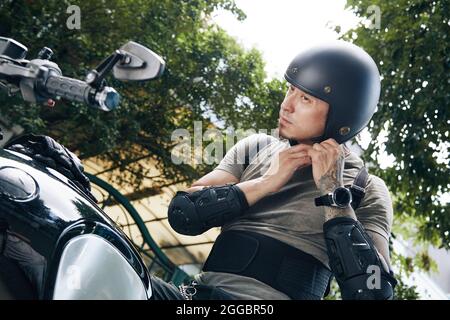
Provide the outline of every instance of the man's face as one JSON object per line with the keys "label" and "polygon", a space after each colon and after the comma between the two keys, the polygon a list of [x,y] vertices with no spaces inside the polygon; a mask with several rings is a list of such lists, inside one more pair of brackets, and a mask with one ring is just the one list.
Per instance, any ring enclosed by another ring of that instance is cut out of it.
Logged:
{"label": "man's face", "polygon": [[314,97],[295,87],[290,85],[280,108],[279,116],[279,135],[285,138],[292,139],[305,143],[308,143],[311,139],[322,135],[324,131],[328,112],[329,105],[324,101]]}

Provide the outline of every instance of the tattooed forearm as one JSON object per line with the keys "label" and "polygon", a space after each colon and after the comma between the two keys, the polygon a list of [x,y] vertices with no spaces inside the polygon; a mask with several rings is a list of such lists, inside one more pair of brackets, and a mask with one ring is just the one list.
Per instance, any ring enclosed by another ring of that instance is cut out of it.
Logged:
{"label": "tattooed forearm", "polygon": [[[343,152],[341,152],[338,157],[334,166],[332,166],[330,170],[320,178],[319,183],[319,188],[322,194],[330,193],[339,186],[343,186],[343,174],[345,161]],[[356,216],[354,211],[352,207],[347,208],[325,207],[325,221],[338,217],[350,217],[356,220]]]}
{"label": "tattooed forearm", "polygon": [[344,156],[341,152],[336,161],[335,165],[331,166],[330,170],[323,175],[319,180],[319,188],[321,192],[326,193],[333,191],[336,187],[343,186],[343,180],[344,160]]}
{"label": "tattooed forearm", "polygon": [[353,220],[357,220],[355,213],[352,207],[351,206],[347,208],[326,207],[325,208],[325,222],[334,218],[339,217],[349,217],[355,219]]}

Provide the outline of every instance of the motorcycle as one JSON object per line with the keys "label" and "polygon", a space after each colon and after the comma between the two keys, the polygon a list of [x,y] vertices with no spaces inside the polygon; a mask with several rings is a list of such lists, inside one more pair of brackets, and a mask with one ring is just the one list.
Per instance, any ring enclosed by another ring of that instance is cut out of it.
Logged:
{"label": "motorcycle", "polygon": [[[0,148],[0,299],[133,299],[144,300],[152,298],[152,290],[150,273],[135,247],[125,234],[90,197],[65,176],[21,153]],[[120,97],[115,89],[106,85],[105,76],[112,70],[115,78],[119,80],[144,81],[161,77],[165,64],[163,59],[146,47],[131,41],[127,43],[108,57],[95,69],[89,72],[84,81],[63,76],[59,66],[50,60],[53,51],[46,47],[40,51],[37,58],[29,61],[25,59],[27,48],[15,40],[0,37],[0,87],[10,95],[20,92],[24,101],[52,105],[60,98],[83,103],[104,111],[111,111],[119,105]]]}

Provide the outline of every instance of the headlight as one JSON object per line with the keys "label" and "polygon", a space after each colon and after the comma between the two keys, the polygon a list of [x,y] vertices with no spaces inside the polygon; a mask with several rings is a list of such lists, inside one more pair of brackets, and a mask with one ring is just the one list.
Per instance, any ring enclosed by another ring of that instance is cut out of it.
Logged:
{"label": "headlight", "polygon": [[124,300],[128,299],[137,300],[147,300],[147,296],[145,288],[140,278],[136,272],[118,250],[105,240],[97,235],[89,234],[75,237],[67,243],[62,254],[56,278],[53,299],[71,299],[78,300],[93,299],[97,300],[102,299],[117,299]]}

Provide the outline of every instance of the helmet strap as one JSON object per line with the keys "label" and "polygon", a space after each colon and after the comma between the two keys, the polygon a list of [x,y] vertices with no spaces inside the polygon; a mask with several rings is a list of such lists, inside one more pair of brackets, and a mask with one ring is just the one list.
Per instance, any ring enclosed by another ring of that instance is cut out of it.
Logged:
{"label": "helmet strap", "polygon": [[[312,139],[309,140],[314,143],[319,143],[325,140],[325,136],[323,134],[322,136],[312,138]],[[290,146],[294,146],[300,143],[300,142],[294,139],[288,139],[289,141]]]}

